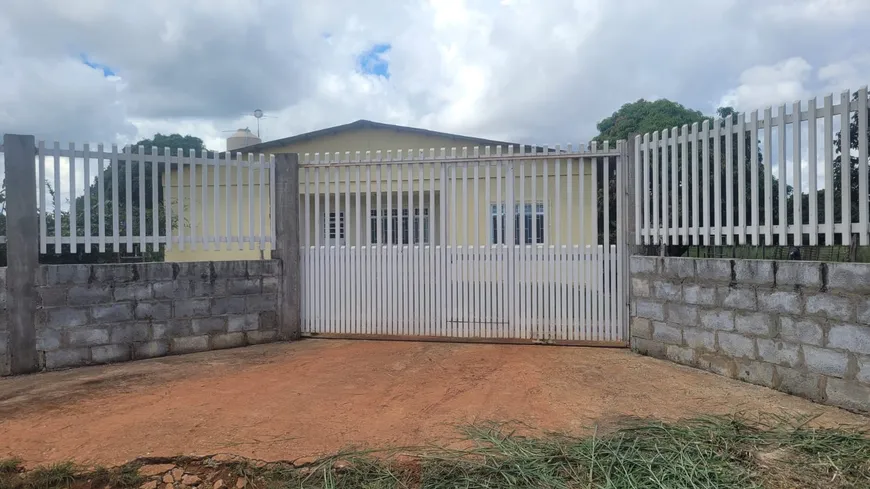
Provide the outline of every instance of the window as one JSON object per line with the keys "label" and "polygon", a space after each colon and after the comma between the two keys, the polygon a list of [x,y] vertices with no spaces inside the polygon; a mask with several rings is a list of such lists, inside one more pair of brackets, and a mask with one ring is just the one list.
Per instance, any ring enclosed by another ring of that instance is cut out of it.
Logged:
{"label": "window", "polygon": [[345,225],[344,212],[330,212],[327,219],[324,219],[324,235],[326,238],[327,242],[333,242],[337,240],[340,242],[344,242],[345,236]]}
{"label": "window", "polygon": [[[514,221],[514,244],[520,244],[520,234],[523,230],[520,219],[522,216],[525,234],[523,241],[524,244],[544,244],[545,220],[544,204],[540,202],[535,205],[534,218],[533,217],[533,206],[530,202],[523,205],[523,212],[521,212],[521,204],[515,204]],[[497,244],[505,244],[506,226],[507,222],[505,212],[506,208],[504,204],[492,204],[491,209],[491,235],[492,243]],[[535,233],[533,233],[533,222],[535,227]]]}
{"label": "window", "polygon": [[[400,244],[399,236],[400,232],[398,209],[391,209],[392,218],[388,218],[387,209],[380,209],[380,219],[377,210],[371,210],[370,222],[371,244],[387,244],[388,237],[392,238],[392,244]],[[414,208],[413,226],[409,225],[409,209],[402,209],[401,244],[409,244],[409,236],[413,235],[413,244],[421,244],[420,228],[420,208]],[[422,243],[429,244],[429,209],[425,207],[422,211],[422,229],[423,233]],[[391,228],[388,236],[388,224]]]}

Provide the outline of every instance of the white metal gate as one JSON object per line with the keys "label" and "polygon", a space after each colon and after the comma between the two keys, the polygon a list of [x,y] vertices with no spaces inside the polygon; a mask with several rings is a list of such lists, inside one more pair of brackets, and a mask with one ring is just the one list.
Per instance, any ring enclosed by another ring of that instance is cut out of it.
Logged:
{"label": "white metal gate", "polygon": [[302,319],[304,335],[321,336],[570,343],[624,346],[627,341],[626,261],[622,221],[625,172],[622,142],[615,150],[593,146],[567,150],[529,147],[482,149],[430,152],[342,153],[305,155],[300,176],[300,218],[303,283]]}

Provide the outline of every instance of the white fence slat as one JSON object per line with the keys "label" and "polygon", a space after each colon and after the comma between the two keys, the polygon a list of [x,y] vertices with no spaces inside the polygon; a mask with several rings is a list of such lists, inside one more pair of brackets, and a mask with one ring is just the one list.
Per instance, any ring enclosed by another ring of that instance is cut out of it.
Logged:
{"label": "white fence slat", "polygon": [[69,209],[70,247],[70,252],[75,253],[77,249],[78,239],[78,233],[77,228],[78,218],[76,204],[76,170],[75,143],[69,143],[68,162],[69,160]]}
{"label": "white fence slat", "polygon": [[[841,185],[841,217],[840,221],[842,224],[842,244],[846,246],[851,244],[852,225],[851,202],[851,185],[850,126],[851,122],[850,117],[850,91],[846,90],[841,93],[841,146]],[[867,197],[865,193],[859,201],[866,201]],[[866,132],[859,137],[866,139]],[[866,163],[866,160],[860,163],[862,167]]]}
{"label": "white fence slat", "polygon": [[[140,253],[145,253],[147,240],[145,212],[146,208],[145,199],[145,147],[140,145],[138,148],[138,206],[137,210],[139,226],[139,235]],[[203,203],[203,208],[206,206]]]}
{"label": "white fence slat", "polygon": [[[666,244],[670,242],[669,223],[670,207],[671,203],[669,199],[670,191],[669,178],[670,160],[668,152],[668,148],[669,130],[666,128],[662,131],[660,144],[657,145],[661,152],[660,161],[659,159],[661,173],[659,178],[661,182],[661,226],[659,229],[661,243]],[[593,167],[597,170],[597,164]],[[597,158],[592,161],[598,162]],[[597,150],[593,147],[593,151]]]}
{"label": "white fence slat", "polygon": [[[358,333],[357,322],[357,315],[353,314],[356,296],[354,288],[354,278],[351,272],[353,271],[352,261],[353,257],[351,251],[352,244],[349,235],[351,215],[350,208],[351,199],[350,194],[351,166],[345,167],[344,184],[345,196],[341,213],[338,218],[339,229],[343,254],[344,266],[344,282],[345,304],[344,311],[346,316],[345,321],[346,331],[350,333]],[[349,160],[349,152],[345,160]]]}
{"label": "white fence slat", "polygon": [[[650,144],[650,134],[646,133],[643,137],[643,149],[642,162],[643,168],[642,203],[643,217],[645,233],[644,234],[647,244],[655,244],[652,229],[651,216],[654,206],[650,206],[650,186],[651,182],[650,177],[651,164],[650,159],[651,153]],[[582,193],[582,182],[585,171],[583,165],[583,159],[579,158],[580,177],[581,183],[580,188]],[[585,231],[581,220],[581,230]],[[579,201],[583,202],[582,194]],[[581,211],[581,219],[583,219],[583,214]],[[582,248],[584,254],[585,256],[585,248]]]}
{"label": "white fence slat", "polygon": [[[503,175],[502,169],[506,162],[497,160],[496,164],[495,181],[496,193],[495,202],[487,201],[487,214],[490,224],[487,225],[487,230],[491,228],[489,240],[502,263],[499,268],[502,275],[502,280],[498,288],[496,313],[499,320],[499,332],[498,337],[503,338],[508,336],[507,325],[502,321],[509,321],[509,316],[506,293],[508,277],[507,267],[511,265],[505,253],[506,244],[500,241],[504,228],[504,223],[502,217],[502,207],[507,199],[501,192],[506,179]],[[501,146],[497,146],[497,158],[502,156]],[[493,206],[496,212],[493,215]]]}
{"label": "white fence slat", "polygon": [[247,176],[248,214],[247,225],[248,223],[248,237],[249,249],[251,250],[255,249],[255,240],[254,225],[255,221],[254,214],[254,176],[253,172],[254,160],[254,155],[248,152],[247,169],[248,169]]}
{"label": "white fence slat", "polygon": [[276,166],[275,161],[275,155],[269,155],[269,190],[270,198],[269,200],[270,204],[268,209],[270,213],[270,235],[269,239],[273,249],[275,248],[276,232],[276,219],[272,218],[275,205],[275,170]]}
{"label": "white fence slat", "polygon": [[[315,248],[312,252],[314,264],[312,264],[313,276],[319,276],[323,277],[321,237],[321,226],[320,185],[321,181],[320,176],[320,167],[316,165],[313,169],[313,176],[314,186],[313,190],[314,224],[313,230],[308,227],[306,231],[313,234],[313,243]],[[313,332],[321,332],[321,305],[320,298],[324,281],[318,281],[313,288],[313,292],[316,296],[313,316],[314,326]]]}
{"label": "white fence slat", "polygon": [[[611,261],[610,236],[610,157],[603,157],[599,159],[602,164],[602,179],[603,197],[602,201],[604,218],[602,233],[604,248],[603,258],[604,268],[603,287],[605,312],[604,316],[606,333],[605,339],[609,341],[614,338],[614,330],[612,318],[613,309],[611,300],[614,295],[611,289],[610,269]],[[678,153],[677,140],[678,135],[675,127],[672,131],[673,136],[671,168],[672,178],[672,198],[671,202],[673,209],[672,222],[674,233],[678,230],[677,216],[679,207],[677,182],[678,164],[677,157]],[[678,236],[671,234],[672,243],[678,243]],[[605,151],[608,144],[605,140]]]}
{"label": "white fence slat", "polygon": [[[158,252],[160,248],[159,245],[160,238],[159,223],[160,215],[159,190],[160,186],[159,173],[159,166],[158,149],[152,145],[151,150],[151,161],[152,213],[152,236],[151,240],[152,246],[152,252]],[[217,207],[217,202],[215,202],[214,210],[216,213]],[[169,174],[167,170],[167,175]]]}
{"label": "white fence slat", "polygon": [[722,119],[715,119],[712,133],[713,141],[713,208],[714,214],[713,225],[715,226],[714,237],[714,244],[718,246],[722,245],[723,225],[722,191],[722,172],[721,135]]}
{"label": "white fence slat", "polygon": [[259,163],[258,167],[259,179],[258,191],[259,197],[259,206],[258,210],[259,216],[259,250],[265,250],[266,224],[266,220],[265,222],[267,212],[265,203],[266,187],[265,178],[266,168],[265,155],[259,153]]}
{"label": "white fence slat", "polygon": [[[197,210],[198,204],[197,200],[200,196],[197,191],[197,167],[199,162],[194,149],[189,149],[189,161],[190,173],[188,181],[189,186],[188,195],[190,201],[189,210],[189,223],[190,227],[189,238],[191,244],[189,249],[194,250],[198,249],[199,238],[202,233],[197,233],[196,222],[201,220],[201,216],[197,214]],[[128,183],[130,174],[128,172]]]}
{"label": "white fence slat", "polygon": [[773,194],[772,173],[773,169],[772,148],[772,128],[773,120],[771,116],[771,108],[769,107],[764,110],[763,130],[764,128],[764,152],[763,156],[764,166],[764,183],[765,195],[764,199],[765,203],[764,208],[764,227],[765,237],[764,244],[768,246],[773,245]]}
{"label": "white fence slat", "polygon": [[[520,257],[518,265],[519,269],[518,285],[520,297],[520,307],[519,312],[521,327],[521,338],[531,338],[530,330],[527,318],[527,311],[531,300],[527,275],[528,253],[528,248],[525,242],[526,228],[525,209],[526,195],[525,193],[526,181],[525,171],[527,162],[521,161],[519,165],[520,167],[520,178],[519,184],[520,194],[518,202],[511,214],[515,215],[514,219],[518,219],[520,230],[517,243],[520,249]],[[506,236],[506,241],[511,238]],[[521,145],[521,152],[524,150]]]}
{"label": "white fence slat", "polygon": [[[751,114],[750,125],[751,144],[752,152],[750,156],[750,166],[751,224],[752,228],[751,235],[751,243],[756,246],[760,244],[760,233],[761,225],[759,215],[760,204],[759,179],[759,165],[757,144],[758,138],[758,111],[754,109]],[[764,165],[770,164],[765,160]]]}
{"label": "white fence slat", "polygon": [[[642,183],[642,172],[646,167],[646,150],[644,150],[644,159],[641,158],[641,154],[642,140],[640,135],[636,135],[634,139],[634,186],[635,184],[634,202],[636,207],[635,214],[635,245],[641,245],[644,240],[641,232],[643,216],[646,216],[647,204],[646,199],[642,197],[646,196],[646,187]],[[569,203],[568,210],[573,205],[570,197],[572,185],[569,183],[568,187]],[[571,161],[569,161],[568,168],[568,180],[571,181],[570,173]],[[573,237],[573,234],[569,232],[569,236]]]}
{"label": "white fence slat", "polygon": [[[593,223],[593,233],[594,238],[593,245],[593,264],[591,268],[593,275],[592,279],[593,301],[593,323],[595,331],[595,340],[599,341],[603,340],[601,293],[602,292],[600,259],[602,254],[599,244],[599,231],[596,219]],[[666,165],[666,134],[662,134],[662,187],[663,193],[667,190]],[[596,158],[592,158],[592,176],[593,188],[597,189],[599,180],[598,169]],[[599,215],[598,196],[596,191],[590,194],[590,206],[596,210],[595,216]],[[663,195],[662,202],[663,211],[662,216],[662,233],[666,225],[667,219],[666,209],[668,200],[666,195]],[[662,243],[666,242],[666,237],[663,233],[660,237]],[[593,142],[593,153],[596,149]]]}
{"label": "white fence slat", "polygon": [[[682,208],[680,223],[682,227],[682,245],[689,245],[689,231],[690,227],[689,216],[689,156],[688,150],[689,142],[689,126],[685,124],[682,127],[682,133],[680,141],[680,150],[681,198]],[[616,187],[617,194],[616,198],[618,203],[622,200],[621,186]],[[617,223],[617,232],[621,231],[622,227],[621,223]],[[620,164],[617,164],[616,174],[619,173]],[[622,215],[619,211],[617,215]]]}
{"label": "white fence slat", "polygon": [[[242,172],[244,153],[235,153],[236,206],[236,227],[235,229],[237,245],[239,250],[243,250],[244,246],[242,237],[244,232],[243,215],[243,183]],[[317,233],[321,232],[319,229]]]}
{"label": "white fence slat", "polygon": [[[222,240],[226,243],[223,248],[228,251],[232,249],[231,242],[232,235],[233,237],[231,215],[232,217],[232,174],[234,154],[228,151],[225,154],[225,164],[224,173],[225,185],[224,192],[225,196],[224,207],[224,224],[225,234]],[[314,259],[315,253],[309,253],[309,259]],[[306,226],[306,233],[310,232]],[[237,152],[234,157],[237,157]]]}
{"label": "white fence slat", "polygon": [[747,195],[746,168],[746,146],[747,142],[746,135],[745,114],[739,114],[737,129],[738,133],[737,142],[737,168],[738,174],[737,193],[738,207],[737,230],[738,243],[742,245],[746,244],[747,216],[746,207]]}
{"label": "white fence slat", "polygon": [[[626,184],[625,161],[616,160],[616,214],[617,218],[616,233],[616,285],[615,306],[617,313],[617,333],[614,339],[618,341],[624,341],[627,328],[627,303],[625,295],[628,278],[624,265],[628,257],[628,248],[625,241],[624,228],[619,221],[624,215],[624,202],[628,193],[622,189],[627,189]],[[688,167],[688,157],[687,153],[688,141],[687,127],[684,125],[684,148],[683,153],[684,169]],[[686,216],[684,220],[685,225],[688,229],[689,223],[686,200],[688,199],[688,194],[684,192],[684,211]],[[622,141],[620,149],[621,158],[628,156],[626,141]],[[688,231],[684,235],[684,244],[689,244]],[[688,174],[684,172],[684,179],[688,180]]]}
{"label": "white fence slat", "polygon": [[[222,166],[226,166],[226,159],[223,164],[219,154],[216,151],[212,153],[212,159],[210,167],[212,172],[212,201],[210,222],[212,249],[216,251],[220,250],[221,236],[228,236],[228,233],[222,234],[220,228],[219,218],[220,200],[220,171]],[[206,203],[206,192],[204,189],[203,196],[203,202]],[[226,152],[226,158],[229,158],[229,152]],[[156,159],[153,165],[156,167]],[[207,187],[206,183],[203,187]]]}
{"label": "white fence slat", "polygon": [[733,146],[734,138],[733,116],[728,116],[725,121],[725,197],[725,209],[726,215],[725,230],[726,244],[730,246],[734,244],[734,213],[736,209],[733,184],[734,164],[734,150]]}
{"label": "white fence slat", "polygon": [[[580,211],[579,219],[580,235],[578,254],[579,264],[578,274],[582,281],[582,287],[578,287],[577,295],[578,307],[581,313],[581,340],[591,340],[590,319],[588,294],[589,286],[587,259],[587,229],[585,221],[585,208],[587,200],[585,194],[585,165],[586,159],[578,156],[578,199]],[[644,164],[644,191],[645,199],[648,203],[649,189],[649,164],[649,134],[645,134]],[[647,231],[648,239],[652,239],[649,207],[647,203],[644,219]]]}
{"label": "white fence slat", "polygon": [[868,194],[868,168],[870,164],[868,161],[868,143],[867,139],[868,129],[868,88],[865,86],[858,91],[858,107],[857,111],[858,123],[858,177],[859,181],[858,186],[859,220],[858,231],[860,240],[859,244],[863,246],[870,244],[870,214]]}
{"label": "white fence slat", "polygon": [[83,194],[83,211],[84,223],[83,221],[85,253],[91,253],[91,213],[90,170],[90,153],[89,144],[85,143],[83,146],[83,161],[84,165],[83,172],[84,179]]}
{"label": "white fence slat", "polygon": [[710,141],[709,120],[705,119],[702,123],[702,130],[701,134],[703,142],[702,149],[702,164],[703,188],[701,193],[703,200],[703,243],[706,247],[711,244],[710,242],[712,230],[711,220],[712,216],[711,211],[711,207],[710,156]]}
{"label": "white fence slat", "polygon": [[[187,233],[185,231],[185,219],[184,192],[184,166],[183,149],[177,149],[178,163],[177,181],[178,231],[179,249],[183,251],[185,248],[185,237]],[[116,230],[116,235],[119,234]]]}
{"label": "white fence slat", "polygon": [[[671,137],[670,160],[668,166],[671,177],[671,201],[670,203],[671,215],[669,239],[671,244],[677,244],[679,240],[679,197],[680,193],[679,186],[679,128],[675,126],[671,130]],[[605,187],[609,186],[608,181],[609,177],[607,171],[603,175],[603,180]],[[609,260],[609,246],[605,245],[605,260]],[[609,233],[605,227],[604,234],[608,235]],[[605,140],[605,149],[607,149],[607,143]],[[606,162],[604,157],[601,162]]]}
{"label": "white fence slat", "polygon": [[803,220],[802,211],[802,173],[801,162],[802,158],[801,135],[802,130],[801,119],[801,103],[797,100],[793,105],[792,134],[793,138],[792,159],[793,193],[793,244],[798,247],[802,242],[802,224]]}
{"label": "white fence slat", "polygon": [[699,131],[699,124],[696,122],[691,125],[691,171],[692,175],[691,180],[692,220],[692,244],[697,245],[701,245],[700,238],[701,221],[700,219],[701,197],[701,190],[699,182],[699,176],[701,168],[699,164],[699,145],[701,142]]}
{"label": "white fence slat", "polygon": [[778,197],[778,241],[780,246],[787,246],[787,212],[786,189],[787,176],[786,169],[786,105],[782,104],[779,108],[779,114],[776,120],[778,122],[777,133],[777,145],[778,153],[777,157]]}
{"label": "white fence slat", "polygon": [[[489,230],[490,215],[489,210],[492,203],[490,161],[486,161],[484,169],[484,225],[478,227],[478,233],[483,235],[483,239],[479,244],[480,250],[484,257],[483,274],[483,290],[484,312],[483,317],[486,327],[486,337],[492,338],[497,336],[496,332],[498,327],[494,314],[493,306],[497,299],[493,286],[496,282],[491,274],[495,272],[494,261],[494,245],[491,241]],[[484,153],[488,160],[491,156],[489,145]],[[477,207],[476,214],[481,213],[481,207]]]}
{"label": "white fence slat", "polygon": [[[171,151],[169,147],[164,147],[164,169],[165,173],[164,182],[164,208],[165,214],[164,223],[166,238],[166,250],[173,250],[172,215],[172,206],[170,160],[170,153]],[[104,218],[100,217],[100,224],[101,230],[104,226]]]}
{"label": "white fence slat", "polygon": [[652,155],[652,172],[651,176],[653,208],[652,220],[653,232],[653,242],[650,244],[662,244],[659,223],[660,213],[659,189],[664,186],[660,177],[659,164],[659,156],[660,146],[659,131],[654,131],[652,137],[651,145]]}
{"label": "white fence slat", "polygon": [[833,160],[834,147],[833,138],[833,95],[830,94],[824,97],[823,115],[824,121],[824,129],[825,175],[824,179],[825,183],[825,245],[829,246],[834,243],[834,183]]}
{"label": "white fence slat", "polygon": [[[48,237],[47,230],[47,201],[46,197],[47,191],[47,185],[45,173],[45,142],[41,140],[38,143],[38,179],[39,203],[40,249],[40,254],[46,254]],[[101,200],[100,205],[100,210],[104,206]],[[100,147],[100,153],[102,153],[102,147]]]}
{"label": "white fence slat", "polygon": [[807,143],[808,155],[808,186],[809,190],[808,199],[809,204],[808,215],[808,223],[809,245],[814,246],[818,245],[819,222],[818,209],[818,198],[817,139],[817,123],[816,98],[814,97],[809,100],[807,113],[808,127],[808,139]]}

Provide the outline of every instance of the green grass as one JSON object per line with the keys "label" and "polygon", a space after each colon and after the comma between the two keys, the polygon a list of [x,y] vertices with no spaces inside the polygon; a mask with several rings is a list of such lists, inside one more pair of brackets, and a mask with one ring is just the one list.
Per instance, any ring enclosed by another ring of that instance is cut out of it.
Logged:
{"label": "green grass", "polygon": [[[823,488],[846,489],[870,488],[870,436],[858,428],[823,429],[810,427],[809,420],[770,416],[753,419],[731,416],[702,418],[672,423],[636,419],[619,427],[583,437],[573,437],[562,434],[523,436],[511,430],[509,425],[489,423],[463,427],[463,449],[421,448],[341,452],[301,467],[281,462],[264,466],[235,462],[221,466],[208,460],[180,459],[175,462],[201,474],[220,470],[229,485],[238,477],[246,478],[250,489],[327,488],[331,489],[444,488],[665,489],[748,489]],[[65,487],[126,488],[137,487],[142,482],[133,464],[110,470],[77,471],[71,464],[62,464],[19,474],[17,462],[3,462],[0,489],[52,489]]]}

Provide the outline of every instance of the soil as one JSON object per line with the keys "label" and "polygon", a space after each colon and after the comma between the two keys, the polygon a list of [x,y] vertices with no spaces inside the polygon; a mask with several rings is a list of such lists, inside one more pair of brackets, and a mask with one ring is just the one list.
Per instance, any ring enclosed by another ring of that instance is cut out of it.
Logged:
{"label": "soil", "polygon": [[583,433],[595,426],[606,428],[627,417],[647,417],[668,420],[712,414],[769,412],[818,415],[817,424],[867,425],[868,418],[770,390],[616,349],[563,347],[328,340],[301,341],[0,379],[0,458],[18,456],[29,466],[69,460],[88,465],[119,465],[139,457],[203,456],[223,452],[268,461],[314,457],[346,448],[416,446],[432,443],[449,444],[458,439],[457,425],[487,420],[518,422],[538,430]]}

